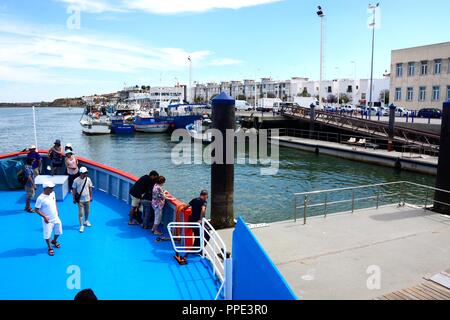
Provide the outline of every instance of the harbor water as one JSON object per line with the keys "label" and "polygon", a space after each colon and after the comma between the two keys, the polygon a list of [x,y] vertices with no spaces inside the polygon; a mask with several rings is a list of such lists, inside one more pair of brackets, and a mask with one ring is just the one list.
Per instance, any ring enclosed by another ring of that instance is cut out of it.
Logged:
{"label": "harbor water", "polygon": [[[235,214],[244,217],[247,222],[256,223],[282,221],[293,217],[293,193],[405,180],[427,185],[434,185],[436,177],[407,172],[398,173],[389,168],[351,161],[323,155],[319,155],[290,149],[280,148],[280,169],[276,176],[260,176],[260,165],[235,165]],[[40,149],[48,149],[55,139],[61,139],[63,144],[72,143],[76,154],[139,176],[147,173],[151,170],[156,170],[167,178],[166,189],[179,199],[187,201],[197,196],[199,191],[210,187],[210,169],[208,165],[175,165],[171,159],[171,151],[175,144],[171,140],[170,134],[148,134],[92,136],[83,135],[79,123],[83,110],[79,108],[40,108],[36,110],[38,145]],[[31,109],[21,108],[1,108],[0,127],[0,153],[20,151],[34,143],[32,115]]]}

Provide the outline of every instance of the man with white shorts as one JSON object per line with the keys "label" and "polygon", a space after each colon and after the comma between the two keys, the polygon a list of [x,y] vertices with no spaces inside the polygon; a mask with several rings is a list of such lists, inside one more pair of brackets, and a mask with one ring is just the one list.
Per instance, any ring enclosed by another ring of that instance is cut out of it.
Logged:
{"label": "man with white shorts", "polygon": [[[38,198],[35,205],[35,211],[38,215],[42,217],[43,230],[44,238],[48,247],[48,253],[50,256],[54,256],[54,251],[52,245],[58,249],[62,246],[57,242],[58,237],[63,234],[62,228],[62,224],[58,212],[56,201],[56,197],[54,191],[55,183],[48,181],[43,183],[43,192]],[[54,236],[52,241],[50,240],[53,232]]]}

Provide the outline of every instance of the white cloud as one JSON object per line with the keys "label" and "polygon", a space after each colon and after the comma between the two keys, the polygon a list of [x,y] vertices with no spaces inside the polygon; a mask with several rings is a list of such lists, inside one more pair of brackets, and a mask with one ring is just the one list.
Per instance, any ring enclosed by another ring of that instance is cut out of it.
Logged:
{"label": "white cloud", "polygon": [[238,9],[256,6],[283,1],[285,0],[57,0],[57,1],[79,6],[82,11],[97,13],[113,11],[139,10],[155,14],[167,14],[190,13],[200,13],[216,9]]}
{"label": "white cloud", "polygon": [[210,62],[211,65],[214,66],[221,66],[234,65],[244,63],[240,60],[232,59],[228,59],[226,58],[224,59],[215,59]]}
{"label": "white cloud", "polygon": [[188,56],[192,57],[195,67],[200,68],[206,66],[217,66],[233,64],[237,60],[217,58],[213,52],[206,50],[202,50],[191,52],[181,48],[163,48],[151,47],[134,42],[116,35],[112,37],[104,34],[96,34],[91,32],[74,34],[64,29],[53,29],[49,27],[30,25],[24,23],[4,20],[0,22],[0,80],[12,82],[38,82],[51,77],[56,81],[61,80],[67,81],[67,77],[60,74],[69,70],[80,72],[88,71],[89,75],[96,75],[96,72],[105,72],[123,74],[123,77],[133,75],[138,76],[153,71],[159,72],[163,70],[170,72],[182,71],[186,69]]}

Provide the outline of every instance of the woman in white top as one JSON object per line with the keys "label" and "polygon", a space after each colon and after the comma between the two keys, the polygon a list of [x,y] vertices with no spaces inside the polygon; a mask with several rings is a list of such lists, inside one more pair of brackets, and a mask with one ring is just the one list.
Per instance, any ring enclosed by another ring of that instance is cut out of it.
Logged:
{"label": "woman in white top", "polygon": [[67,169],[67,173],[69,177],[69,182],[68,180],[69,185],[69,189],[71,190],[73,185],[73,181],[79,176],[78,161],[71,150],[69,149],[70,150],[66,150],[65,155],[66,155],[65,160],[65,164]]}

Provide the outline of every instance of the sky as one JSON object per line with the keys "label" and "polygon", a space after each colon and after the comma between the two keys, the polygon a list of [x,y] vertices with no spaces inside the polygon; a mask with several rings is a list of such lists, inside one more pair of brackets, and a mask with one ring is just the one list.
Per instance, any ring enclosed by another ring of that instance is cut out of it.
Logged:
{"label": "sky", "polygon": [[[320,20],[316,14],[318,3],[325,11],[324,70],[325,78],[368,78],[370,74],[372,31],[369,27],[368,1],[362,0],[86,0],[0,0],[0,102],[25,102],[48,101],[62,97],[75,97],[92,94],[113,92],[132,85],[171,86],[177,83],[187,84],[189,77],[188,56],[192,57],[192,79],[196,82],[214,82],[269,77],[282,80],[297,76],[319,79],[320,53]],[[384,72],[390,68],[390,51],[395,49],[450,41],[450,34],[447,20],[450,4],[447,0],[410,1],[404,0],[387,0],[381,2],[377,21],[374,72],[376,78],[381,78]]]}

